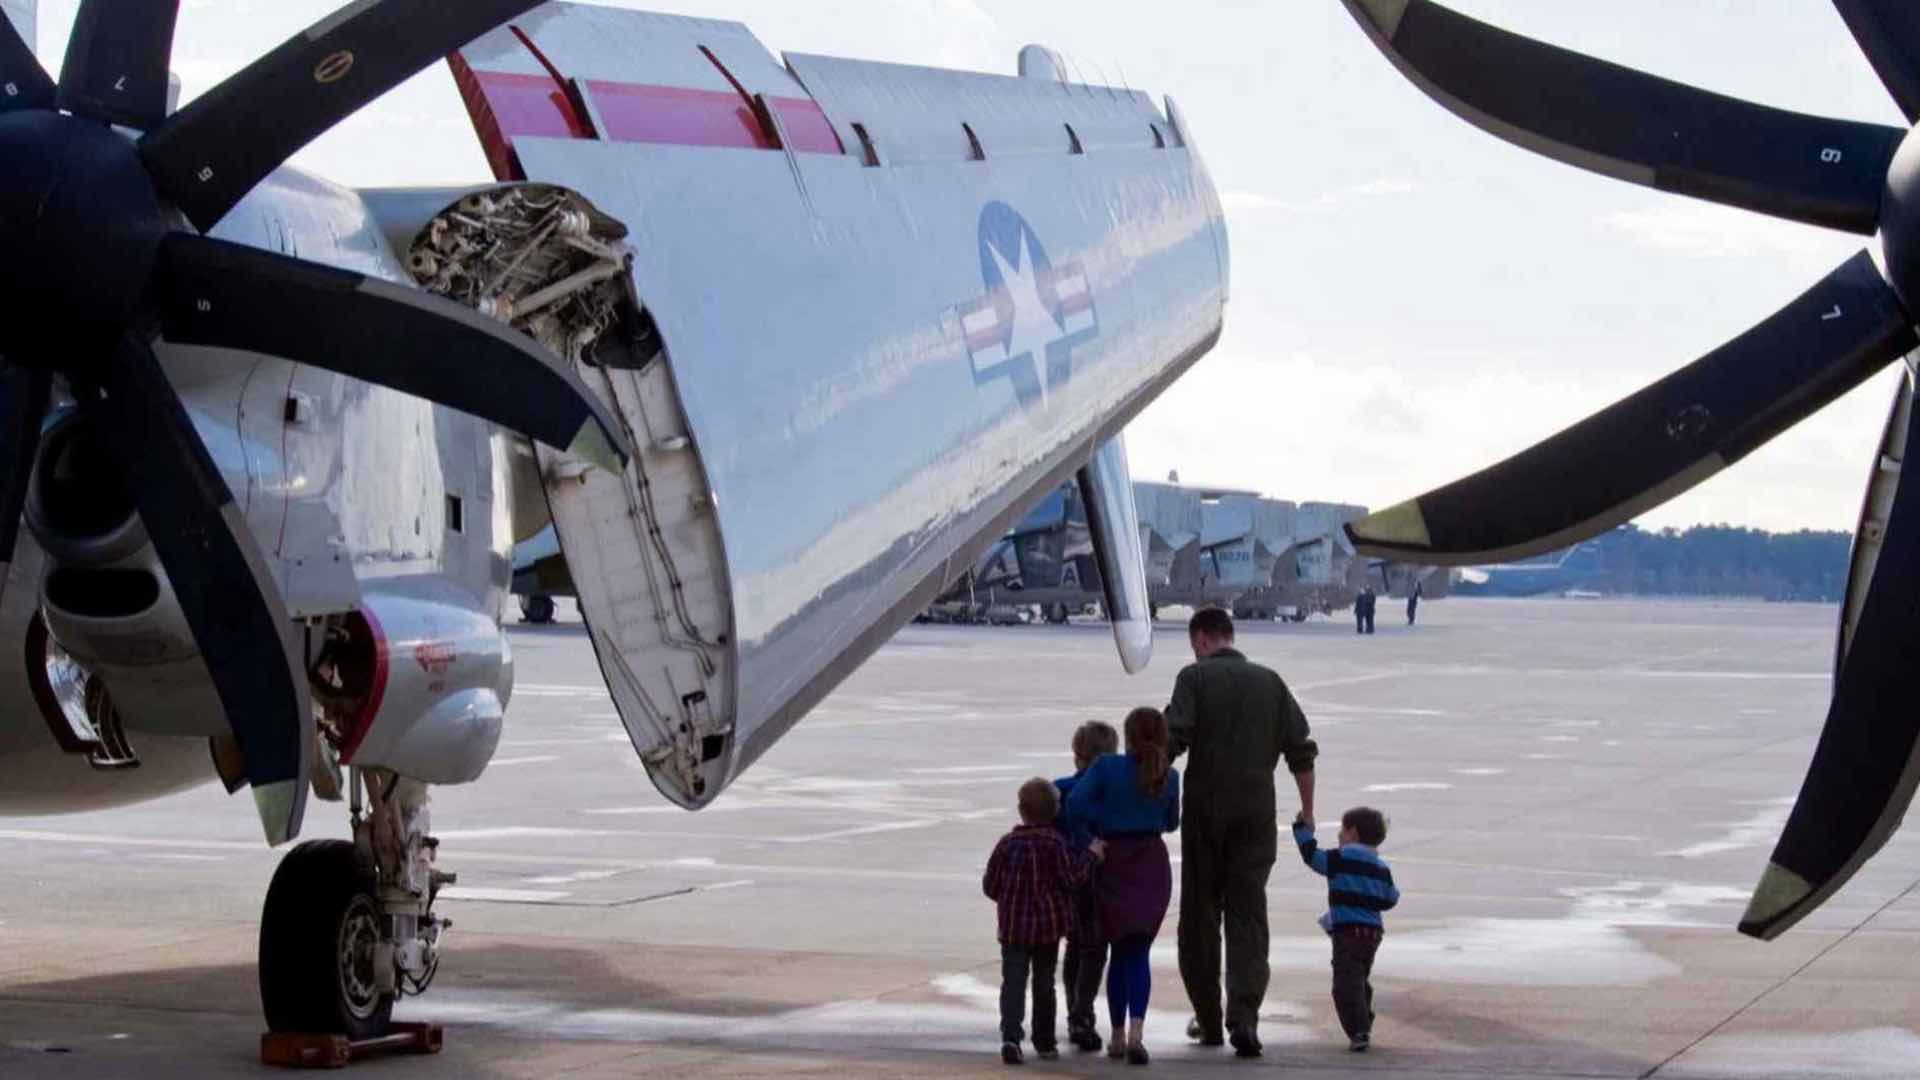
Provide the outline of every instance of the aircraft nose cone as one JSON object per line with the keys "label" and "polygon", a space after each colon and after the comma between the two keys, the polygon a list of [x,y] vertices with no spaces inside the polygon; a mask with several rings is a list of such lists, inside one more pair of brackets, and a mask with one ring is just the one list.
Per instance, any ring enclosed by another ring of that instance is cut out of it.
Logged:
{"label": "aircraft nose cone", "polygon": [[1920,140],[1915,133],[1917,129],[1910,129],[1897,151],[1889,168],[1886,188],[1883,195],[1879,224],[1887,272],[1892,285],[1904,304],[1910,317],[1920,311]]}
{"label": "aircraft nose cone", "polygon": [[0,348],[13,363],[52,364],[77,350],[112,340],[138,315],[169,220],[131,142],[102,124],[47,111],[26,111],[0,115]]}

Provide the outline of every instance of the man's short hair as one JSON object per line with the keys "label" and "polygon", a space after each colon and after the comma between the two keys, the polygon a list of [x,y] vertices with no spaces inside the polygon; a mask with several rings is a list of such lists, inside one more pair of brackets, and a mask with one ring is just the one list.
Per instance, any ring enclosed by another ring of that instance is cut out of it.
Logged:
{"label": "man's short hair", "polygon": [[1058,815],[1059,803],[1057,791],[1053,783],[1043,778],[1035,777],[1021,784],[1018,795],[1018,809],[1023,822],[1030,825],[1050,824]]}
{"label": "man's short hair", "polygon": [[1347,810],[1342,818],[1342,826],[1353,830],[1361,843],[1371,846],[1377,846],[1383,843],[1387,835],[1388,821],[1383,812],[1371,807],[1362,806]]}
{"label": "man's short hair", "polygon": [[1071,739],[1071,749],[1076,761],[1090,763],[1102,755],[1118,753],[1120,743],[1119,733],[1111,724],[1096,720],[1085,722],[1076,729]]}
{"label": "man's short hair", "polygon": [[1231,641],[1235,638],[1235,632],[1231,616],[1225,609],[1218,607],[1205,607],[1196,612],[1191,618],[1189,624],[1189,636],[1204,636]]}

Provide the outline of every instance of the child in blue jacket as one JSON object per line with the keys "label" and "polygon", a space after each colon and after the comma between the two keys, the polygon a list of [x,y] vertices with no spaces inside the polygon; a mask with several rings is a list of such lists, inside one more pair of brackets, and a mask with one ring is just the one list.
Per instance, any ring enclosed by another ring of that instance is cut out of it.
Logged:
{"label": "child in blue jacket", "polygon": [[1170,737],[1164,714],[1154,708],[1135,708],[1123,723],[1125,754],[1101,756],[1074,785],[1066,803],[1069,823],[1087,828],[1094,834],[1093,851],[1103,859],[1094,877],[1095,914],[1100,937],[1112,947],[1106,986],[1112,1030],[1107,1053],[1135,1065],[1147,1065],[1151,1058],[1143,1042],[1144,1020],[1151,988],[1150,949],[1167,913],[1172,891],[1171,859],[1161,835],[1179,829],[1179,776],[1171,766]]}
{"label": "child in blue jacket", "polygon": [[[1082,1051],[1098,1051],[1104,1045],[1096,1029],[1094,1006],[1106,965],[1107,943],[1099,932],[1091,879],[1076,890],[1073,922],[1064,946],[1062,971],[1067,1007],[1069,1041]],[[1099,720],[1082,723],[1070,739],[1076,773],[1054,781],[1064,811],[1057,822],[1073,851],[1087,850],[1092,835],[1085,823],[1072,822],[1064,809],[1072,791],[1099,758],[1120,752],[1119,733],[1112,725]]]}
{"label": "child in blue jacket", "polygon": [[1378,809],[1357,806],[1343,814],[1338,851],[1320,851],[1311,826],[1297,818],[1292,829],[1304,863],[1329,880],[1329,909],[1319,922],[1332,939],[1333,997],[1337,1015],[1355,1053],[1369,1050],[1373,1012],[1372,966],[1385,931],[1381,913],[1393,908],[1400,899],[1390,869],[1376,852],[1387,833],[1387,819]]}

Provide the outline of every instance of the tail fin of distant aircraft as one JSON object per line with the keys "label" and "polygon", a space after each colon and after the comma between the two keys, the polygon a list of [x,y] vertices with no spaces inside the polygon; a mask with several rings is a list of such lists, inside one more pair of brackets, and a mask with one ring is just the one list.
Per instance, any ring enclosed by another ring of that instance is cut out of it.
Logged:
{"label": "tail fin of distant aircraft", "polygon": [[554,2],[469,45],[449,61],[498,179],[571,188],[620,225],[628,296],[587,321],[618,343],[594,356],[586,376],[627,424],[638,456],[624,479],[541,453],[552,515],[614,703],[657,787],[683,806],[703,806],[997,539],[1036,498],[1078,473],[1102,517],[1102,567],[1112,584],[1116,638],[1129,671],[1146,662],[1145,591],[1120,429],[1218,338],[1226,292],[1227,246],[1220,204],[1177,113],[1131,91],[1071,84],[1033,52],[1015,78],[792,54],[782,64],[738,24]]}

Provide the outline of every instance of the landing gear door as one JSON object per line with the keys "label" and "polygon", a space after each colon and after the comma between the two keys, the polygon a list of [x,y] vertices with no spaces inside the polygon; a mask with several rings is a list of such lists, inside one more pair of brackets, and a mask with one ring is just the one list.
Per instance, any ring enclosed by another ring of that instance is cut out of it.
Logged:
{"label": "landing gear door", "polygon": [[733,760],[735,695],[729,583],[705,469],[686,429],[667,363],[659,354],[636,366],[618,361],[591,366],[582,373],[626,426],[635,455],[625,475],[614,475],[542,446],[535,447],[554,527],[609,694],[632,744],[661,793],[688,809],[702,806],[724,787]]}
{"label": "landing gear door", "polygon": [[1145,669],[1152,656],[1152,622],[1141,535],[1123,437],[1118,435],[1100,447],[1091,462],[1077,473],[1105,595],[1105,605],[1123,666],[1130,675]]}

